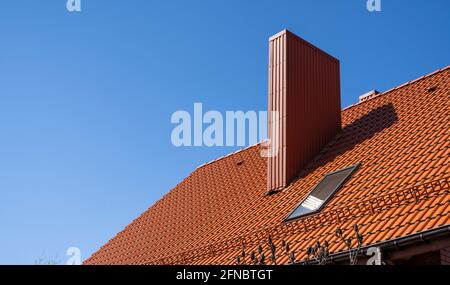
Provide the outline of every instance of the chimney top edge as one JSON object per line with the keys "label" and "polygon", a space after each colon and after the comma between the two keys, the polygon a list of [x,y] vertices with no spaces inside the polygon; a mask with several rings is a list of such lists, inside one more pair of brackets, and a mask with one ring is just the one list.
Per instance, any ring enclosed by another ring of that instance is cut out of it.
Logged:
{"label": "chimney top edge", "polygon": [[270,37],[269,36],[269,41],[272,41],[281,36],[285,34],[289,33],[293,34],[286,29],[283,30],[277,33]]}
{"label": "chimney top edge", "polygon": [[286,29],[285,29],[280,32],[274,35],[269,38],[269,43],[279,38],[284,35],[288,35],[293,39],[297,40],[303,44],[308,46],[321,53],[326,56],[333,61],[340,63],[339,59],[338,59],[315,45],[302,38],[296,34]]}

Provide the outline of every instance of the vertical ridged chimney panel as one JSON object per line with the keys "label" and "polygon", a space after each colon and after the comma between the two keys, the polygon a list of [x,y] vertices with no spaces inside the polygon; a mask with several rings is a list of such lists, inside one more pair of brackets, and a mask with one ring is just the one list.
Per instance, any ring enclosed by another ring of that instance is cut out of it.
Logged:
{"label": "vertical ridged chimney panel", "polygon": [[[279,150],[278,155],[268,158],[268,191],[283,189],[297,177],[299,173],[341,129],[340,84],[339,61],[321,50],[288,31],[284,31],[270,38],[269,43],[269,107],[268,134],[271,141],[275,140],[275,134],[272,133],[274,126],[278,127]],[[270,111],[277,111],[280,119],[277,125],[271,115]]]}
{"label": "vertical ridged chimney panel", "polygon": [[271,117],[269,113],[268,128],[269,138],[273,138],[275,135],[278,136],[278,142],[279,150],[276,156],[269,158],[268,171],[268,184],[278,188],[286,184],[286,132],[285,120],[282,116],[286,114],[286,98],[285,94],[286,90],[286,82],[285,78],[286,70],[286,35],[284,34],[270,41],[269,46],[269,111],[277,111],[280,116],[276,119]]}

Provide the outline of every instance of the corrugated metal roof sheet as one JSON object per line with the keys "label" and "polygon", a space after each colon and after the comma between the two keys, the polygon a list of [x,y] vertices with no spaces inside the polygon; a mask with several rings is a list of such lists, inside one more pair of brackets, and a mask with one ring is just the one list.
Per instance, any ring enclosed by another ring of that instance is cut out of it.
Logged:
{"label": "corrugated metal roof sheet", "polygon": [[297,176],[299,171],[340,131],[341,123],[340,90],[340,72],[339,61],[296,35],[286,30],[271,38],[269,44],[269,97],[268,108],[269,112],[278,111],[278,116],[274,118],[270,112],[268,123],[268,135],[273,147],[279,150],[276,155],[268,159],[268,192],[274,191],[284,188]]}

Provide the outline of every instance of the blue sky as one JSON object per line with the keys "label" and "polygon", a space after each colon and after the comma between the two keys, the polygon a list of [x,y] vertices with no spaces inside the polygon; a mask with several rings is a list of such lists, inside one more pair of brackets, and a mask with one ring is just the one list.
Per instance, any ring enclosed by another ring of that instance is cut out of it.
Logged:
{"label": "blue sky", "polygon": [[365,0],[269,1],[265,0],[191,1],[130,1],[82,0],[82,13],[68,13],[65,0],[32,1],[26,0],[2,1],[0,15],[0,264],[30,264],[40,257],[55,258],[62,263],[66,262],[65,250],[72,246],[80,247],[83,260],[134,219],[199,165],[234,150],[230,147],[214,148],[175,148],[170,141],[172,112],[182,109],[192,111],[194,102],[202,102],[205,110],[267,110],[267,38],[286,27],[341,60],[342,107],[357,102],[359,95],[372,89],[386,90],[450,64],[450,0],[382,0],[382,12],[368,13]]}

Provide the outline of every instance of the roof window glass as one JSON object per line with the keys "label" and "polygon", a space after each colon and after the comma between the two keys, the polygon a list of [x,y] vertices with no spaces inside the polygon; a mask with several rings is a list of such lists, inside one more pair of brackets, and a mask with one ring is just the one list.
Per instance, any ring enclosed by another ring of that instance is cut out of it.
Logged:
{"label": "roof window glass", "polygon": [[358,168],[360,164],[358,164],[330,173],[324,176],[322,180],[315,186],[307,196],[288,216],[285,220],[290,220],[298,218],[319,211],[324,206],[337,190],[339,190],[349,178],[352,174]]}

